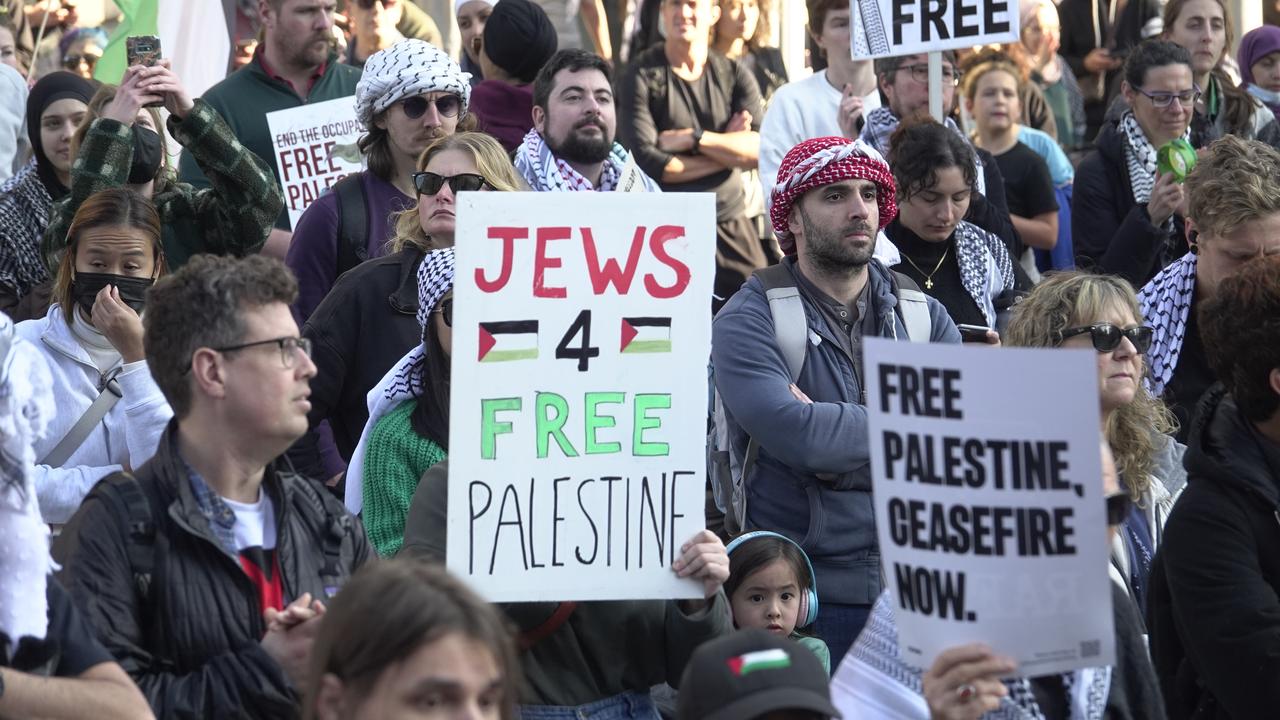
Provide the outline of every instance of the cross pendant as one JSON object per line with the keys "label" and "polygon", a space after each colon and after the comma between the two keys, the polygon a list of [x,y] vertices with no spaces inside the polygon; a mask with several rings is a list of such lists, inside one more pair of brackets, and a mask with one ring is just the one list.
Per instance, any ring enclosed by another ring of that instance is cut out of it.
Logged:
{"label": "cross pendant", "polygon": [[932,289],[933,285],[931,279],[926,279],[925,286],[926,289]]}

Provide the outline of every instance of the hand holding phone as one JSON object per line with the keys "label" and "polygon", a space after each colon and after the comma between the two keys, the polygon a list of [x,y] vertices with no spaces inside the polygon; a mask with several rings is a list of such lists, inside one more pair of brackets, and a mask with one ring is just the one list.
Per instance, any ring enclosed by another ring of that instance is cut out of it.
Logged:
{"label": "hand holding phone", "polygon": [[999,337],[990,327],[967,324],[957,324],[957,328],[960,332],[963,343],[999,344]]}

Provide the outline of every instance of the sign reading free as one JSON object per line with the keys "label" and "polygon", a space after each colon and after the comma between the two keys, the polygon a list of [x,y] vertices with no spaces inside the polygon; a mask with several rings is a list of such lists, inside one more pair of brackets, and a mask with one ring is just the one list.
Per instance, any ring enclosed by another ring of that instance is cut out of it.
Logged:
{"label": "sign reading free", "polygon": [[1017,0],[855,0],[851,15],[851,47],[853,58],[860,59],[899,56],[970,47],[985,44],[1015,42],[1019,40],[1019,17]]}
{"label": "sign reading free", "polygon": [[284,197],[291,228],[296,228],[298,220],[307,207],[333,184],[347,175],[362,170],[362,159],[356,143],[362,131],[356,117],[352,96],[271,112],[266,115],[272,137],[277,173]]}
{"label": "sign reading free", "polygon": [[704,527],[706,410],[715,228],[714,197],[708,194],[472,192],[458,196],[452,350],[447,566],[492,601],[589,600],[702,597],[701,584],[678,578],[670,567],[686,541]]}

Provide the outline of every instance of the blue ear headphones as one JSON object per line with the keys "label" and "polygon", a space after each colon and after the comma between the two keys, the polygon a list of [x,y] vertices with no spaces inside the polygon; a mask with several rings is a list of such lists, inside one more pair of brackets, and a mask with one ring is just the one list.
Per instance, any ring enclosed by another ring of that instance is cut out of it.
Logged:
{"label": "blue ear headphones", "polygon": [[737,548],[751,540],[763,537],[774,537],[785,541],[796,547],[804,559],[809,571],[810,582],[809,587],[801,589],[796,629],[807,627],[817,619],[819,608],[819,602],[816,590],[816,577],[810,560],[799,544],[783,535],[769,531],[752,531],[739,536],[730,542],[726,548],[726,553],[730,555]]}

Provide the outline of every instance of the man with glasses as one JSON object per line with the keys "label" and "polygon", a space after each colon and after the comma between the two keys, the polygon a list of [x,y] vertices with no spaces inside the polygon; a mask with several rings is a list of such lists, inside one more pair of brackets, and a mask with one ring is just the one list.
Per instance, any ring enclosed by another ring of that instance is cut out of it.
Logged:
{"label": "man with glasses", "polygon": [[[860,137],[888,159],[891,152],[891,137],[902,121],[926,115],[929,111],[928,64],[927,54],[920,54],[876,59],[875,68],[882,106],[868,113]],[[972,196],[966,220],[998,236],[1005,244],[1013,258],[1021,258],[1023,247],[1011,222],[1005,198],[1004,181],[994,157],[987,151],[974,147],[977,168],[975,192]],[[942,103],[946,126],[969,140],[949,116],[954,102],[954,94],[961,77],[953,51],[943,51],[942,56]]]}
{"label": "man with glasses", "polygon": [[573,49],[558,51],[540,71],[533,85],[533,125],[514,155],[515,168],[534,191],[592,191],[661,192],[660,187],[636,165],[633,157],[615,140],[617,115],[610,68],[602,58],[587,51]]}
{"label": "man with glasses", "polygon": [[153,287],[145,320],[147,360],[175,415],[152,459],[134,472],[111,475],[95,488],[68,525],[54,552],[64,566],[63,581],[106,647],[141,688],[157,717],[284,717],[293,715],[306,677],[310,648],[327,602],[370,554],[362,525],[318,485],[294,473],[287,462],[275,460],[307,429],[309,381],[315,374],[308,341],[300,337],[289,308],[298,286],[281,262],[258,256],[240,259],[200,255]]}
{"label": "man with glasses", "polygon": [[[245,148],[268,163],[279,180],[280,174],[266,115],[272,112],[353,95],[361,74],[359,69],[339,62],[333,47],[333,22],[336,0],[258,0],[263,38],[250,62],[205,92],[202,98],[225,119]],[[287,210],[282,210],[262,252],[283,259],[292,238]],[[180,179],[199,187],[208,187],[209,183],[189,152],[184,150],[180,163]]]}
{"label": "man with glasses", "polygon": [[1158,159],[1160,148],[1177,139],[1187,140],[1196,99],[1201,91],[1194,85],[1189,51],[1171,42],[1150,40],[1133,49],[1125,65],[1122,92],[1130,108],[1104,126],[1095,141],[1095,150],[1078,166],[1072,201],[1072,239],[1078,266],[1122,276],[1136,287],[1142,287],[1167,265],[1188,252],[1183,227],[1188,200],[1182,181],[1185,173],[1161,172]]}
{"label": "man with glasses", "polygon": [[298,222],[285,261],[298,279],[300,295],[292,308],[300,325],[304,323],[328,293],[339,275],[365,260],[382,256],[394,229],[393,216],[415,205],[417,195],[411,179],[422,151],[435,139],[476,128],[476,118],[469,110],[471,88],[468,75],[443,51],[424,41],[409,38],[372,55],[365,64],[364,74],[356,87],[356,116],[366,131],[358,143],[368,169],[342,179],[308,207]]}

